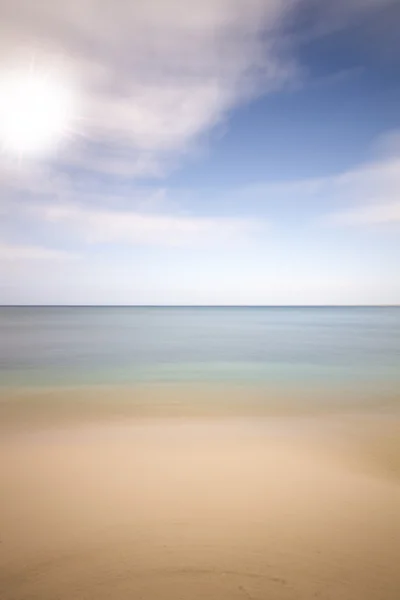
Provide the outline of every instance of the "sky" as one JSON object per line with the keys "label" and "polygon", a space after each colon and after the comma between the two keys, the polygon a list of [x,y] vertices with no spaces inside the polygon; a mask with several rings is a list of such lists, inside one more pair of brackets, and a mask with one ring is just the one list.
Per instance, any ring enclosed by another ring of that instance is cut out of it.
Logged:
{"label": "sky", "polygon": [[400,0],[251,0],[113,0],[0,0],[0,304],[190,304],[255,305],[400,304]]}

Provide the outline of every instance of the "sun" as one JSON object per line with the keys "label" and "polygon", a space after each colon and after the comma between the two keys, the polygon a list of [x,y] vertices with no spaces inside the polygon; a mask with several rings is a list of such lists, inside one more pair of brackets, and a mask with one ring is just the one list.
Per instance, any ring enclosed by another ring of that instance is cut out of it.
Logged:
{"label": "sun", "polygon": [[31,68],[25,69],[15,69],[0,73],[0,145],[4,152],[20,157],[41,157],[53,152],[68,134],[74,117],[76,105],[76,95],[71,84],[55,73]]}

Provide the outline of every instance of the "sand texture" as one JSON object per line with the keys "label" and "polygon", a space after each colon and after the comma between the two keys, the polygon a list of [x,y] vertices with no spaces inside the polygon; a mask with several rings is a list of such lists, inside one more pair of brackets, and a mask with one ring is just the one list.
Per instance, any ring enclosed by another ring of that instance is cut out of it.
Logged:
{"label": "sand texture", "polygon": [[10,420],[0,438],[0,596],[2,600],[229,600],[400,600],[400,421],[397,414],[360,414],[203,417],[154,416],[144,419],[129,415],[111,419],[78,419],[12,427]]}

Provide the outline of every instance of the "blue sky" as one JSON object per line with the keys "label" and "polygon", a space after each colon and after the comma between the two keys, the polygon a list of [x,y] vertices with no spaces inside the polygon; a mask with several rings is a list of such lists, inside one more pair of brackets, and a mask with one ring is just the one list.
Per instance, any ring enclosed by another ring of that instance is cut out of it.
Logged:
{"label": "blue sky", "polygon": [[[0,302],[7,304],[399,304],[400,300],[400,75],[400,3],[396,0],[303,0],[204,0],[200,5],[171,0],[100,2],[65,3],[58,0],[39,0],[33,9],[29,0],[16,0],[12,6],[0,0],[0,93],[7,95],[4,76],[13,69],[23,73],[34,62],[35,73],[52,72],[63,90],[74,90],[74,109],[68,114],[67,133],[45,152],[12,152],[5,138],[9,116],[0,100]],[[41,133],[36,120],[31,127]]]}

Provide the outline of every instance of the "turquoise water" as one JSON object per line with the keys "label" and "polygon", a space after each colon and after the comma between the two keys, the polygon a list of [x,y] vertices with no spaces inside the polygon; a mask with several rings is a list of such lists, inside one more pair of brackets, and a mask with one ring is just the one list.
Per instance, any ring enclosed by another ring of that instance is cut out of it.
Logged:
{"label": "turquoise water", "polygon": [[188,381],[255,382],[279,384],[294,383],[339,385],[346,384],[388,386],[400,389],[400,307],[394,307],[281,307],[4,307],[0,307],[0,384],[5,385],[45,385],[126,384],[142,381]]}

